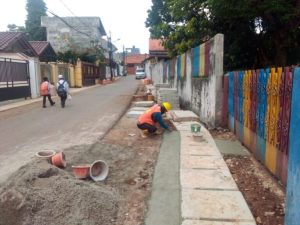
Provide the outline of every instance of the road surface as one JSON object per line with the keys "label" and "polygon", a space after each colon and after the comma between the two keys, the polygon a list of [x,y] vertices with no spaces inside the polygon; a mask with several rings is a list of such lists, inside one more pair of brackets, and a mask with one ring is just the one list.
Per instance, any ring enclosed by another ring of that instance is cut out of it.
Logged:
{"label": "road surface", "polygon": [[130,102],[132,95],[137,91],[138,83],[132,75],[127,77],[123,77],[114,83],[104,86],[98,86],[85,90],[74,95],[72,100],[66,103],[66,108],[62,109],[59,102],[56,98],[56,106],[50,107],[47,101],[47,108],[42,108],[42,103],[36,103],[25,110],[19,109],[15,109],[0,113],[0,183],[6,180],[10,174],[31,160],[36,152],[42,150],[50,150],[61,151],[65,148],[78,145],[95,143],[94,142],[102,137],[120,117],[127,107]]}

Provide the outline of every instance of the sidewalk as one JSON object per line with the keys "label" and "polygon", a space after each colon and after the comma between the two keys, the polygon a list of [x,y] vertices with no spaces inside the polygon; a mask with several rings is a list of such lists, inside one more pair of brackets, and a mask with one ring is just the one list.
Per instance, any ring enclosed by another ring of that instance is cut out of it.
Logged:
{"label": "sidewalk", "polygon": [[[170,134],[165,133],[164,138],[155,173],[153,184],[153,193],[149,202],[149,209],[146,220],[146,225],[225,225],[256,225],[255,221],[243,196],[239,190],[221,154],[209,132],[202,125],[201,130],[201,137],[193,137],[190,126],[193,122],[173,122],[178,131],[180,138],[179,149],[176,148],[177,142],[170,140]],[[166,168],[169,164],[169,174],[165,178],[169,176],[174,177],[175,175],[179,184],[178,193],[176,191],[176,182],[171,183],[167,182],[170,178],[163,180],[161,174],[160,160],[163,160]],[[176,196],[172,201],[166,201],[167,197],[160,197],[154,193],[159,187],[165,195],[176,195],[179,200],[179,209],[170,204],[176,204]],[[165,157],[166,151],[165,142],[172,146],[173,154],[178,156],[176,160],[176,157]],[[158,209],[154,210],[160,204],[161,208],[167,208],[173,211],[166,214],[162,211]],[[175,159],[178,166],[178,173],[176,177],[176,166],[173,165]],[[181,211],[181,218],[177,220],[175,214]],[[159,185],[156,181],[156,177],[161,178]],[[151,222],[151,218],[159,218],[155,222]],[[159,203],[153,203],[155,198]]]}
{"label": "sidewalk", "polygon": [[[16,108],[42,101],[42,97],[37,97],[39,98],[31,99],[22,99],[10,100],[2,102],[0,102],[0,112],[5,111]],[[95,85],[86,87],[76,88],[70,88],[70,92],[71,94],[75,94],[79,92],[84,91],[89,89],[99,87],[104,85],[97,84]],[[56,95],[51,97],[54,99],[56,99],[59,97]],[[115,80],[116,81],[120,79],[122,77],[116,77]]]}

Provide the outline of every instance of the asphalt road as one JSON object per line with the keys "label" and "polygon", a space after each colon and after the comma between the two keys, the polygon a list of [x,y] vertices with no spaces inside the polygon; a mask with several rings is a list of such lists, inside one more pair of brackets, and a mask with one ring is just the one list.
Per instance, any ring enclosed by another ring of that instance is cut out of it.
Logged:
{"label": "asphalt road", "polygon": [[10,174],[16,170],[21,166],[27,163],[34,157],[35,153],[41,150],[50,150],[61,151],[65,148],[78,145],[87,144],[92,144],[103,136],[117,121],[124,112],[130,102],[132,95],[136,92],[138,85],[133,76],[123,77],[112,84],[104,86],[97,86],[80,92],[73,96],[72,100],[67,101],[65,109],[61,108],[57,98],[55,106],[51,107],[47,101],[48,108],[41,108],[41,103],[35,103],[25,110],[19,109],[14,109],[4,113],[0,112],[0,183],[6,180]]}

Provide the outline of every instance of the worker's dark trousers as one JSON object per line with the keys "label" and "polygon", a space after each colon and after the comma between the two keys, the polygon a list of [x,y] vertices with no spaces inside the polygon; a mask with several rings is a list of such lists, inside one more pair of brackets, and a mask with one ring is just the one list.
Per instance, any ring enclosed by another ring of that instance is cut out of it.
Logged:
{"label": "worker's dark trousers", "polygon": [[156,127],[152,125],[147,123],[142,123],[144,124],[137,124],[137,127],[142,130],[148,130],[149,133],[155,133],[157,129]]}
{"label": "worker's dark trousers", "polygon": [[61,102],[61,107],[64,108],[65,107],[65,103],[67,98],[67,94],[60,96]]}
{"label": "worker's dark trousers", "polygon": [[47,97],[51,105],[54,105],[54,103],[52,99],[50,94],[46,95],[44,95],[43,98],[43,107],[47,106],[46,105],[46,99]]}

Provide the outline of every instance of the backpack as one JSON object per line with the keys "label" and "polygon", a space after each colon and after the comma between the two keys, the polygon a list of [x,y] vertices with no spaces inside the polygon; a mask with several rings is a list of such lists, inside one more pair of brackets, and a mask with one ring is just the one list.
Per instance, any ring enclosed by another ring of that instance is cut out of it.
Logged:
{"label": "backpack", "polygon": [[41,84],[40,89],[40,93],[43,97],[44,96],[49,94],[48,85],[49,85],[47,81],[45,81]]}
{"label": "backpack", "polygon": [[61,82],[63,83],[59,83],[57,90],[57,94],[62,97],[62,96],[66,96],[67,94],[67,93],[64,86],[65,81]]}

